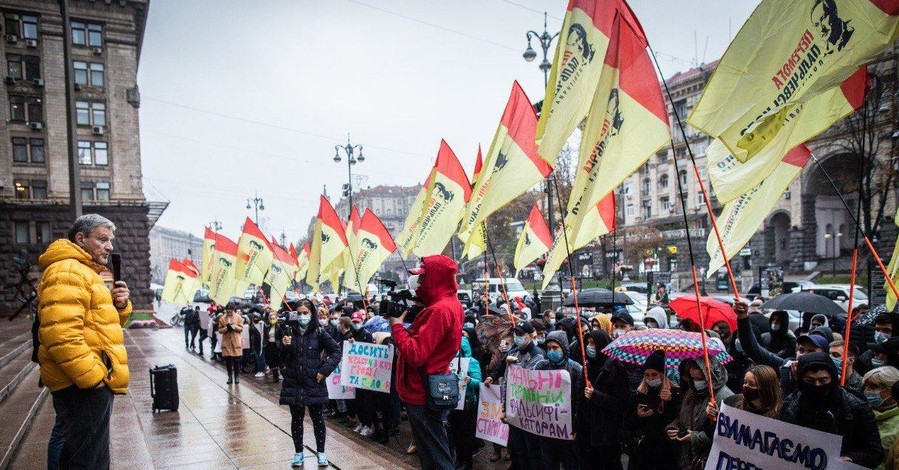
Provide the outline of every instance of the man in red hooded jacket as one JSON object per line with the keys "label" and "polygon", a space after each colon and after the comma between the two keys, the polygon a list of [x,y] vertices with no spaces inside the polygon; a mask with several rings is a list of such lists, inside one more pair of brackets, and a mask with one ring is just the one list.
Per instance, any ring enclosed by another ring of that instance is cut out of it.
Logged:
{"label": "man in red hooded jacket", "polygon": [[398,318],[391,318],[393,336],[398,354],[395,376],[396,389],[401,400],[406,404],[411,428],[419,449],[418,455],[423,469],[454,470],[454,466],[445,425],[449,411],[436,411],[428,409],[425,400],[424,375],[449,373],[449,365],[458,352],[461,338],[464,313],[457,296],[456,263],[445,255],[425,256],[419,268],[412,271],[409,284],[425,307],[415,318],[409,331],[403,325],[405,313]]}

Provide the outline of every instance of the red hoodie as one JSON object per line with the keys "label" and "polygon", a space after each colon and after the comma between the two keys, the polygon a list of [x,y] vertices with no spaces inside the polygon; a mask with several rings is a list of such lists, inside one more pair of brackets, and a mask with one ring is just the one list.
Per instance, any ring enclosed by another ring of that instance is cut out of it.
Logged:
{"label": "red hoodie", "polygon": [[457,296],[458,285],[455,278],[457,266],[453,260],[443,255],[423,257],[424,270],[416,294],[425,304],[425,309],[417,315],[409,331],[399,323],[392,325],[392,334],[398,353],[397,367],[395,381],[400,399],[406,404],[425,406],[425,390],[421,373],[432,374],[448,373],[450,363],[460,348],[462,332],[463,310]]}

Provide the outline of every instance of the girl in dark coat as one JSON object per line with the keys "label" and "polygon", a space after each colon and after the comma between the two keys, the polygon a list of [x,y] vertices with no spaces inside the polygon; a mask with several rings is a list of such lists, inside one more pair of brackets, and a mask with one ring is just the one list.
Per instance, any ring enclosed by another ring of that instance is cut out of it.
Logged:
{"label": "girl in dark coat", "polygon": [[290,324],[282,339],[281,358],[284,378],[280,396],[280,404],[289,405],[292,419],[291,430],[296,453],[291,465],[303,467],[303,423],[305,408],[308,408],[312,419],[317,449],[319,466],[328,466],[328,461],[325,452],[325,426],[322,407],[328,402],[328,395],[325,379],[337,366],[340,360],[341,352],[333,338],[324,332],[317,323],[312,321],[312,313],[315,309],[311,301],[305,299],[300,301],[297,307],[298,323]]}
{"label": "girl in dark coat", "polygon": [[279,346],[282,342],[282,338],[285,334],[282,328],[278,323],[278,317],[276,312],[272,311],[268,315],[267,321],[263,328],[262,343],[263,341],[263,350],[265,357],[265,363],[270,367],[272,382],[280,382],[279,370],[280,366],[280,350]]}
{"label": "girl in dark coat", "polygon": [[636,448],[630,454],[631,459],[629,469],[634,470],[677,470],[680,447],[676,442],[669,439],[666,432],[666,426],[678,417],[680,402],[680,389],[665,376],[666,368],[664,351],[658,350],[649,356],[643,365],[644,377],[637,389],[628,419],[632,434],[637,441]]}

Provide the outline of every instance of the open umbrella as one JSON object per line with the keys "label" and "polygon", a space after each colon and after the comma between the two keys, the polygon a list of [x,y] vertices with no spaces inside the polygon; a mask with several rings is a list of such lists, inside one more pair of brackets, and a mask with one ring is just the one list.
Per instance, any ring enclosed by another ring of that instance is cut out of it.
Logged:
{"label": "open umbrella", "polygon": [[714,324],[720,321],[724,321],[728,323],[731,332],[735,332],[737,328],[736,314],[731,306],[725,303],[709,297],[700,297],[700,303],[703,309],[704,322],[700,321],[700,314],[695,295],[684,295],[669,302],[669,307],[676,313],[677,317],[683,320],[690,320],[706,329],[710,329]]}
{"label": "open umbrella", "polygon": [[[608,356],[626,362],[638,365],[643,365],[646,359],[656,350],[665,350],[666,368],[677,368],[682,360],[703,358],[703,351],[701,334],[687,331],[671,329],[647,329],[631,331],[617,338],[601,351]],[[716,338],[707,338],[707,345],[710,356],[723,364],[729,362],[733,359],[726,351],[722,342]]]}
{"label": "open umbrella", "polygon": [[781,294],[769,300],[762,305],[762,309],[781,310],[794,310],[802,312],[811,312],[817,314],[823,314],[829,316],[845,313],[842,308],[830,299],[824,296],[805,291]]}
{"label": "open umbrella", "polygon": [[388,319],[382,316],[376,315],[363,325],[364,329],[372,333],[383,332],[391,332],[391,327]]}
{"label": "open umbrella", "polygon": [[499,343],[502,337],[509,333],[513,326],[512,318],[507,314],[497,315],[483,315],[479,320],[475,328],[478,339],[485,350],[493,350],[498,349]]}
{"label": "open umbrella", "polygon": [[[586,289],[578,292],[577,297],[579,307],[601,307],[619,305],[630,305],[634,303],[632,299],[624,293],[618,292],[614,293],[607,289],[598,288],[594,289]],[[574,297],[571,296],[562,304],[565,306],[574,306]]]}

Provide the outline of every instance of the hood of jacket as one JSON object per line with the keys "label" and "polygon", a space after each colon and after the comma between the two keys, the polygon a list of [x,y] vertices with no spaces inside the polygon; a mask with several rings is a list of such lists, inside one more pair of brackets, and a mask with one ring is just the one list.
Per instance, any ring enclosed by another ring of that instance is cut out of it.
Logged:
{"label": "hood of jacket", "polygon": [[604,365],[608,357],[604,354],[601,351],[607,347],[612,341],[610,335],[606,332],[600,329],[594,329],[587,334],[593,339],[596,351],[596,357],[591,359],[590,362],[600,366]]}
{"label": "hood of jacket", "polygon": [[[726,386],[728,375],[726,368],[719,361],[714,358],[710,358],[711,373],[712,377],[714,390],[717,391]],[[704,359],[694,359],[693,361],[703,372],[703,376],[708,376]]]}
{"label": "hood of jacket", "polygon": [[779,322],[781,326],[781,329],[777,331],[771,330],[772,336],[785,336],[789,330],[789,314],[785,311],[779,310],[771,313],[769,320],[769,326],[772,325],[775,318],[779,319]]}
{"label": "hood of jacket", "polygon": [[460,347],[461,357],[472,357],[472,349],[469,340],[469,338],[463,335],[461,338],[461,343]]}
{"label": "hood of jacket", "polygon": [[659,326],[659,328],[666,329],[668,328],[667,316],[664,309],[661,307],[656,306],[649,310],[646,315],[647,316],[655,320]]}
{"label": "hood of jacket", "polygon": [[81,247],[67,239],[59,239],[51,243],[47,249],[39,258],[38,265],[41,270],[45,270],[52,264],[57,262],[70,259],[75,260],[89,267],[100,274],[105,268],[105,266],[95,263],[90,255]]}
{"label": "hood of jacket", "polygon": [[567,335],[565,332],[557,330],[551,332],[546,335],[546,343],[545,344],[551,341],[555,342],[560,345],[563,355],[564,360],[567,360],[570,356],[570,351],[569,344],[567,339]]}
{"label": "hood of jacket", "polygon": [[822,322],[822,326],[825,327],[830,327],[829,322],[827,316],[822,314],[816,314],[811,317],[811,323],[812,321],[813,323],[816,318],[820,320]]}
{"label": "hood of jacket", "polygon": [[440,300],[448,297],[455,298],[458,287],[456,280],[457,264],[451,258],[441,255],[433,255],[422,258],[423,270],[419,287],[416,291],[416,296],[427,306],[431,306]]}

